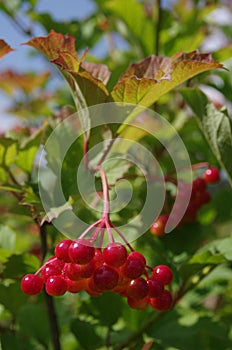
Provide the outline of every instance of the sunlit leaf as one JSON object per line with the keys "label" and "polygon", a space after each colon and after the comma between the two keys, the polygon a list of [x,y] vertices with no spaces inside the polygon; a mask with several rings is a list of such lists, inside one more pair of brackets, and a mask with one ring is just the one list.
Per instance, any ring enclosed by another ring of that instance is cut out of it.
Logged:
{"label": "sunlit leaf", "polygon": [[19,151],[16,163],[20,168],[29,173],[31,172],[33,167],[34,163],[35,156],[38,150],[41,143],[41,139],[42,135],[41,136],[41,131],[40,129],[37,133],[32,135],[25,143],[21,148]]}
{"label": "sunlit leaf", "polygon": [[204,267],[213,267],[226,262],[225,258],[222,254],[218,253],[213,254],[208,250],[206,251],[201,253],[201,252],[195,254],[186,262],[182,265],[179,272],[182,277],[185,278],[189,278],[195,274],[202,273]]}
{"label": "sunlit leaf", "polygon": [[113,21],[119,33],[124,37],[138,50],[140,55],[148,55],[155,51],[155,27],[153,22],[147,15],[143,4],[135,0],[128,0],[122,4],[121,0],[111,0],[109,1],[102,2],[101,7],[112,14],[112,21]]}
{"label": "sunlit leaf", "polygon": [[57,33],[53,30],[51,30],[48,36],[40,37],[36,37],[32,39],[25,43],[25,45],[27,45],[31,46],[35,48],[45,55],[49,60],[53,60],[58,57],[58,52],[61,51],[66,51],[73,55],[74,56],[76,56],[75,42],[75,38],[70,35],[69,34],[65,35],[58,33]]}
{"label": "sunlit leaf", "polygon": [[213,104],[209,101],[204,93],[199,90],[200,89],[194,88],[196,89],[182,89],[181,92],[185,99],[192,109],[198,119],[199,125],[205,136],[212,150],[218,161],[227,173],[228,177],[232,185],[232,164],[231,160],[232,150],[232,123],[227,114],[222,111],[217,110]]}
{"label": "sunlit leaf", "polygon": [[151,56],[138,63],[133,63],[123,75],[113,89],[112,94],[113,99],[117,102],[125,102],[137,104],[144,106],[150,106],[155,102],[163,95],[172,89],[194,76],[202,72],[215,68],[222,68],[223,66],[217,62],[213,61],[210,54],[201,54],[195,51],[188,53],[178,53],[170,58],[166,57],[161,57]]}
{"label": "sunlit leaf", "polygon": [[0,58],[1,58],[7,54],[8,53],[14,50],[4,41],[5,40],[0,39]]}

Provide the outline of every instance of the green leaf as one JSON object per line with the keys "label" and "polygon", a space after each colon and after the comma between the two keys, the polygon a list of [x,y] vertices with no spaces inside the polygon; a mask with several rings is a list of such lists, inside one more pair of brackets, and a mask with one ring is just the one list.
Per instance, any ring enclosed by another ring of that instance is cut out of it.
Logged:
{"label": "green leaf", "polygon": [[163,95],[177,86],[200,73],[215,68],[222,68],[223,66],[212,60],[211,54],[201,54],[196,51],[188,53],[180,52],[171,57],[167,57],[151,56],[138,63],[132,63],[128,69],[121,77],[119,81],[115,86],[111,94],[115,102],[124,102],[141,105],[146,107],[151,105],[155,102]]}
{"label": "green leaf", "polygon": [[154,24],[150,18],[146,14],[143,4],[135,0],[128,0],[124,2],[123,7],[121,0],[110,0],[102,3],[102,7],[111,13],[117,29],[119,33],[127,39],[139,52],[140,56],[148,55],[154,52],[155,44],[155,29]]}
{"label": "green leaf", "polygon": [[104,344],[102,344],[102,340],[96,333],[96,324],[92,324],[88,322],[83,320],[75,319],[71,324],[71,330],[75,336],[82,347],[86,350],[92,350],[97,348],[99,346]]}
{"label": "green leaf", "polygon": [[46,309],[44,304],[24,304],[20,310],[18,316],[18,320],[20,329],[20,333],[24,336],[31,338],[32,337],[38,340],[42,344],[47,347],[50,336],[50,332],[47,314]]}
{"label": "green leaf", "polygon": [[208,271],[206,268],[206,273],[210,272],[210,268],[226,262],[227,261],[223,255],[218,253],[213,254],[208,250],[202,253],[197,253],[192,256],[189,260],[182,265],[179,271],[180,275],[185,279],[187,278],[187,279],[196,274],[202,273],[204,274],[203,268],[208,267],[209,267]]}
{"label": "green leaf", "polygon": [[0,138],[0,166],[7,167],[11,165],[15,160],[17,155],[18,145],[17,146],[17,141],[9,138]]}
{"label": "green leaf", "polygon": [[26,301],[28,297],[21,291],[20,284],[18,281],[17,283],[13,283],[8,286],[6,286],[2,284],[0,286],[0,304],[4,305],[6,309],[10,311],[11,313],[15,315]]}
{"label": "green leaf", "polygon": [[14,251],[15,243],[16,239],[16,235],[15,233],[10,227],[3,225],[0,224],[0,248],[5,249],[9,251]]}
{"label": "green leaf", "polygon": [[44,218],[43,218],[41,222],[41,227],[44,223],[45,222],[51,222],[55,219],[59,217],[62,213],[68,210],[72,210],[72,205],[73,201],[71,197],[70,197],[68,201],[65,204],[55,208],[50,208],[50,209],[46,214]]}
{"label": "green leaf", "polygon": [[41,141],[42,133],[40,129],[39,131],[36,135],[32,135],[32,137],[28,140],[25,143],[19,151],[16,163],[19,167],[28,173],[31,173],[34,163],[35,156],[38,150],[41,143]]}
{"label": "green leaf", "polygon": [[[122,312],[123,304],[121,297],[117,294],[112,293],[108,292],[110,293],[105,293],[101,296],[97,298],[92,298],[90,308],[93,308],[93,312],[95,316],[99,320],[101,324],[107,326],[111,326],[116,323],[119,318],[120,317]],[[106,312],[106,306],[107,304],[110,308],[110,312]]]}
{"label": "green leaf", "polygon": [[232,186],[232,164],[231,160],[232,148],[232,123],[228,116],[223,112],[218,110],[214,107],[213,103],[209,102],[205,94],[195,87],[194,89],[182,89],[181,92],[187,102],[192,109],[198,119],[199,125],[207,140],[212,150],[218,161],[225,170],[228,176],[228,178]]}
{"label": "green leaf", "polygon": [[39,261],[37,257],[32,254],[28,254],[24,253],[26,254],[17,255],[15,254],[11,255],[5,264],[5,267],[3,272],[4,276],[4,278],[16,278],[20,277],[25,274],[30,273],[34,273],[39,267]]}

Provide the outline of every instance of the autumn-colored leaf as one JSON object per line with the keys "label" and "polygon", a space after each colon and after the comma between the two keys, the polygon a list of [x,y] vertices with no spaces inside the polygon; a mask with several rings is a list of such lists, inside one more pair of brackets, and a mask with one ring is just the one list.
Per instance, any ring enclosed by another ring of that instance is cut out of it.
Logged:
{"label": "autumn-colored leaf", "polygon": [[14,50],[4,41],[5,40],[0,39],[0,58],[1,58],[8,53]]}
{"label": "autumn-colored leaf", "polygon": [[105,85],[107,84],[109,79],[111,75],[111,73],[108,68],[105,64],[98,64],[91,62],[83,62],[81,65],[82,68],[87,72],[94,78],[100,80]]}
{"label": "autumn-colored leaf", "polygon": [[17,89],[21,90],[25,93],[31,93],[34,89],[39,88],[45,84],[47,80],[51,73],[45,72],[39,74],[27,73],[18,73],[11,70],[6,70],[8,71],[1,72],[0,75],[0,88],[6,92],[6,93],[11,94]]}
{"label": "autumn-colored leaf", "polygon": [[25,43],[25,45],[28,45],[33,47],[40,51],[42,53],[51,60],[53,60],[57,58],[60,51],[65,51],[70,53],[71,55],[76,56],[75,42],[75,38],[68,34],[64,35],[60,33],[58,33],[53,30],[51,30],[48,36],[40,37],[36,37],[32,39]]}
{"label": "autumn-colored leaf", "polygon": [[90,62],[84,63],[82,62],[84,58],[86,53],[84,55],[79,61],[70,54],[66,52],[60,52],[58,58],[52,61],[54,63],[61,67],[63,71],[68,74],[67,78],[71,87],[75,91],[76,89],[74,81],[77,83],[82,94],[84,96],[86,105],[88,106],[104,102],[109,94],[107,89],[104,84],[106,84],[110,76],[110,73],[106,65],[100,64],[95,64]]}
{"label": "autumn-colored leaf", "polygon": [[25,44],[32,46],[37,49],[50,59],[51,62],[55,64],[61,69],[71,88],[77,109],[82,108],[106,101],[109,93],[105,86],[110,76],[110,72],[106,66],[102,64],[87,63],[83,63],[88,51],[86,50],[81,58],[79,59],[76,53],[75,44],[75,38],[69,35],[64,35],[51,30],[48,36],[34,38]]}
{"label": "autumn-colored leaf", "polygon": [[137,104],[144,106],[150,106],[155,102],[163,95],[175,87],[194,76],[202,72],[215,68],[223,68],[223,66],[217,62],[212,60],[211,54],[201,54],[196,51],[188,53],[178,53],[170,58],[164,57],[151,56],[147,58],[139,63],[133,63],[115,86],[112,92],[113,99],[117,102],[125,102]]}

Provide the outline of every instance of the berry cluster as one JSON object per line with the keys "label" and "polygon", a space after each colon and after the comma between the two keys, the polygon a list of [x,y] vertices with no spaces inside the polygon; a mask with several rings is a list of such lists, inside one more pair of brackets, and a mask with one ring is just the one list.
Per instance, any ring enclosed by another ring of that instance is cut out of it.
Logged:
{"label": "berry cluster", "polygon": [[165,287],[171,283],[173,275],[171,269],[165,265],[159,265],[153,268],[147,266],[145,257],[140,253],[133,250],[128,252],[125,246],[120,243],[114,242],[109,243],[104,249],[95,248],[91,239],[80,238],[74,241],[66,239],[58,243],[55,249],[55,255],[51,258],[34,274],[29,274],[23,277],[21,284],[22,291],[29,295],[35,295],[40,293],[44,288],[49,295],[56,296],[61,296],[66,292],[77,293],[83,290],[92,296],[99,296],[103,293],[109,291],[117,293],[126,298],[129,306],[136,309],[145,309],[149,304],[153,308],[159,310],[167,310],[171,308],[172,304],[172,295]]}
{"label": "berry cluster", "polygon": [[[191,223],[197,221],[197,214],[200,208],[211,201],[211,196],[207,188],[207,184],[212,184],[217,183],[220,179],[220,174],[218,169],[214,167],[210,167],[206,169],[202,177],[195,178],[192,184],[192,191],[191,198],[185,213],[179,225],[180,226],[186,223]],[[163,236],[165,233],[165,226],[169,218],[169,214],[162,214],[154,221],[150,228],[150,231],[152,235],[159,237]],[[183,197],[185,195],[183,189]]]}

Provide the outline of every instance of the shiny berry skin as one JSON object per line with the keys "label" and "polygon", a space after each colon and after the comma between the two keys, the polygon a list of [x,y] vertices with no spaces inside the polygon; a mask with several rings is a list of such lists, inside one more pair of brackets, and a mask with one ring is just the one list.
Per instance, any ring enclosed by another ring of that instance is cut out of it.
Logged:
{"label": "shiny berry skin", "polygon": [[46,281],[48,277],[56,275],[59,275],[60,273],[59,269],[58,271],[54,266],[45,265],[42,271],[41,276],[44,281]]}
{"label": "shiny berry skin", "polygon": [[118,283],[119,277],[118,273],[115,269],[110,266],[106,265],[105,265],[98,267],[95,271],[93,277],[94,283],[97,288],[101,290],[110,290],[114,288]]}
{"label": "shiny berry skin", "polygon": [[55,268],[55,269],[61,273],[64,268],[65,264],[65,262],[64,261],[59,259],[55,257],[51,257],[47,262],[46,266],[51,266]]}
{"label": "shiny berry skin", "polygon": [[165,289],[163,293],[160,297],[156,298],[152,298],[150,299],[150,303],[152,307],[153,308],[157,310],[162,311],[168,310],[172,307],[173,301],[172,296],[170,292],[166,290]]}
{"label": "shiny berry skin", "polygon": [[93,258],[89,263],[82,265],[77,264],[73,263],[69,263],[65,269],[65,273],[69,279],[70,278],[72,280],[77,280],[83,278],[87,278],[91,277],[94,272],[95,268],[95,262]]}
{"label": "shiny berry skin", "polygon": [[45,289],[48,294],[52,296],[60,296],[64,294],[67,290],[67,283],[64,277],[60,276],[61,275],[58,275],[54,276],[49,276],[45,284]]}
{"label": "shiny berry skin", "polygon": [[141,277],[138,278],[133,280],[129,283],[129,284],[126,290],[126,293],[128,297],[131,297],[137,299],[141,299],[145,298],[148,294],[148,287],[147,283],[145,279]]}
{"label": "shiny berry skin", "polygon": [[42,291],[44,282],[43,283],[43,279],[37,275],[31,274],[26,274],[22,279],[21,284],[21,288],[24,293],[30,295],[36,295],[40,293]]}
{"label": "shiny berry skin", "polygon": [[66,278],[67,290],[68,291],[71,293],[78,293],[84,289],[85,285],[84,281],[83,280],[75,281],[71,280],[68,278]]}
{"label": "shiny berry skin", "polygon": [[162,284],[157,280],[154,278],[149,278],[147,279],[148,291],[148,297],[151,298],[155,298],[161,296],[164,290],[164,288]]}
{"label": "shiny berry skin", "polygon": [[149,304],[149,298],[139,299],[137,299],[129,297],[127,299],[128,304],[131,308],[139,310],[143,310],[147,308]]}
{"label": "shiny berry skin", "polygon": [[80,239],[73,242],[72,243],[69,247],[69,256],[71,261],[76,263],[79,264],[86,264],[94,257],[95,253],[95,249],[94,247],[90,245],[89,241],[88,241],[84,239]]}
{"label": "shiny berry skin", "polygon": [[143,255],[138,252],[131,252],[127,257],[125,264],[121,267],[121,271],[124,276],[130,279],[135,279],[141,276],[145,271],[146,261]]}
{"label": "shiny berry skin", "polygon": [[218,169],[214,167],[211,167],[207,169],[204,174],[203,177],[205,181],[205,182],[210,183],[216,183],[220,181],[220,173]]}
{"label": "shiny berry skin", "polygon": [[71,240],[63,240],[57,244],[55,250],[55,256],[59,259],[63,261],[68,262],[70,261],[69,252],[69,248],[73,241]]}
{"label": "shiny berry skin", "polygon": [[127,251],[125,247],[120,243],[115,242],[107,245],[104,249],[102,254],[103,256],[104,262],[109,265],[114,267],[118,267],[124,264],[126,260],[127,256]]}
{"label": "shiny berry skin", "polygon": [[163,236],[165,233],[165,226],[168,220],[169,216],[169,215],[165,214],[167,215],[161,215],[156,219],[158,220],[154,221],[150,228],[150,231],[152,235],[159,237]]}
{"label": "shiny berry skin", "polygon": [[205,180],[203,178],[199,178],[199,177],[195,179],[194,180],[192,184],[192,192],[193,196],[196,192],[200,192],[205,190],[207,185],[206,184]]}
{"label": "shiny berry skin", "polygon": [[173,276],[172,270],[166,265],[157,265],[153,270],[152,276],[159,282],[163,285],[167,285],[171,283]]}

